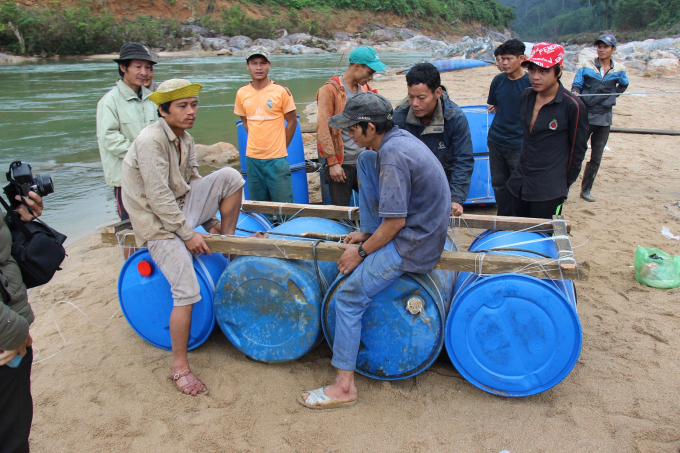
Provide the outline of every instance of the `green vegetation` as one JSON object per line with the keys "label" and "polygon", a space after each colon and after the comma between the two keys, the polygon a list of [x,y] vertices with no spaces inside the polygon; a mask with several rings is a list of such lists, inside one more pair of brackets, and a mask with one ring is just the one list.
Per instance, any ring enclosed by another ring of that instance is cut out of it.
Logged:
{"label": "green vegetation", "polygon": [[[328,26],[332,21],[332,11],[345,9],[389,12],[410,18],[408,22],[412,27],[435,27],[451,30],[454,24],[472,22],[493,27],[508,26],[516,17],[511,8],[503,6],[496,0],[241,0],[242,5],[257,6],[264,14],[265,18],[257,19],[252,17],[239,5],[216,11],[214,0],[186,0],[196,18],[203,14],[197,21],[201,26],[228,36],[245,35],[254,38],[274,38],[274,30],[284,28],[291,33],[303,32],[315,36],[327,36],[336,29]],[[117,19],[109,8],[98,9],[107,2],[100,0],[81,0],[79,6],[67,7],[54,0],[49,8],[25,7],[16,4],[14,0],[0,0],[0,48],[16,54],[86,54],[116,52],[124,42],[138,41],[152,47],[180,48],[183,37],[189,36],[192,32],[182,32],[181,24],[175,19],[157,19],[141,15],[134,19]],[[176,0],[164,0],[171,6]]]}
{"label": "green vegetation", "polygon": [[513,8],[518,16],[517,20],[511,24],[511,28],[519,33],[524,40],[545,40],[562,41],[571,38],[577,41],[588,41],[602,30],[614,30],[618,33],[627,32],[627,36],[651,37],[645,33],[679,26],[680,20],[680,0],[500,0],[505,6]]}

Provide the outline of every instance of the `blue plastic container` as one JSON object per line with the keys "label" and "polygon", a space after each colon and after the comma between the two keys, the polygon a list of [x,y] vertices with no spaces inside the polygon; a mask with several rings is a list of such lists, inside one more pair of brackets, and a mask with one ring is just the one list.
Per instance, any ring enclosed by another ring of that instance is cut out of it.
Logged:
{"label": "blue plastic container", "polygon": [[[309,195],[304,150],[299,119],[298,121],[294,136],[287,150],[288,154],[287,159],[289,165],[291,169],[291,177],[292,181],[294,202],[300,204],[309,204]],[[236,121],[241,171],[246,181],[244,188],[244,199],[250,200],[250,198],[247,181],[246,166],[246,153],[248,134],[243,125],[241,120]]]}
{"label": "blue plastic container", "polygon": [[[215,313],[218,325],[237,349],[252,359],[264,362],[279,362],[297,359],[313,348],[322,339],[320,311],[324,294],[320,288],[313,261],[295,260],[250,256],[240,256],[232,262],[219,279],[215,296]],[[327,219],[313,218],[297,218],[271,229],[274,233],[297,234],[312,231],[333,234],[348,234],[352,228]],[[325,288],[333,281],[338,273],[336,262],[318,261],[318,266]],[[280,239],[280,248],[285,252],[286,243],[305,239],[293,237],[271,235],[270,239],[275,238]]]}
{"label": "blue plastic container", "polygon": [[[540,393],[558,384],[569,374],[579,357],[582,341],[582,332],[576,309],[576,299],[573,283],[567,280],[543,280],[523,274],[501,274],[490,276],[466,273],[461,273],[456,286],[454,299],[446,324],[446,349],[456,369],[472,384],[489,393],[510,397],[521,397]],[[470,251],[540,258],[548,257],[557,258],[557,252],[554,242],[541,233],[521,232],[487,231],[470,245]]]}
{"label": "blue plastic container", "polygon": [[[272,226],[271,222],[263,215],[258,213],[248,213],[240,212],[235,231],[235,237],[243,237],[252,236],[251,232],[262,231],[267,231],[271,230]],[[201,233],[208,234],[203,227],[199,225],[194,231]],[[220,219],[220,212],[218,211],[216,215]]]}
{"label": "blue plastic container", "polygon": [[[478,60],[472,59],[453,59],[435,60],[431,62],[440,72],[444,72],[453,71],[472,68],[476,67],[489,65],[490,63]],[[404,71],[404,73],[408,73],[408,71]]]}
{"label": "blue plastic container", "polygon": [[473,147],[474,160],[475,160],[470,189],[467,200],[463,203],[464,206],[477,205],[492,205],[496,203],[493,188],[491,184],[491,179],[489,161],[489,151],[487,141],[488,131],[495,115],[486,111],[487,105],[471,105],[459,107],[465,114],[469,124]]}
{"label": "blue plastic container", "polygon": [[[173,301],[170,285],[151,257],[147,249],[141,249],[132,255],[123,265],[118,282],[118,292],[121,308],[126,319],[134,331],[146,341],[159,348],[167,350],[172,349],[169,327],[170,314],[173,308]],[[213,331],[215,324],[213,305],[214,286],[227,265],[228,261],[222,254],[215,253],[211,255],[202,255],[193,258],[194,266],[200,288],[201,300],[193,305],[191,327],[188,345],[189,351],[204,343]]]}
{"label": "blue plastic container", "polygon": [[[434,271],[427,275],[406,273],[374,298],[362,318],[361,342],[356,365],[356,372],[372,378],[384,380],[395,380],[409,378],[426,370],[438,356],[444,344],[444,327],[446,316],[450,306],[457,273],[452,271]],[[346,276],[341,274],[328,292],[324,301],[322,312],[322,320],[325,337],[332,348],[335,335],[335,296],[346,280]],[[453,242],[447,241],[447,250],[454,250]]]}

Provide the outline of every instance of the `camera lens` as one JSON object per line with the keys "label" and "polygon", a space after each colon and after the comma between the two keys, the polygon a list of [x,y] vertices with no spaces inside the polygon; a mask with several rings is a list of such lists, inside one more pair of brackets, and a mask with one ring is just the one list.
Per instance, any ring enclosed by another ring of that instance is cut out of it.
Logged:
{"label": "camera lens", "polygon": [[35,184],[37,187],[37,193],[42,197],[54,192],[54,187],[52,179],[50,175],[46,174],[47,175],[35,175],[34,180]]}

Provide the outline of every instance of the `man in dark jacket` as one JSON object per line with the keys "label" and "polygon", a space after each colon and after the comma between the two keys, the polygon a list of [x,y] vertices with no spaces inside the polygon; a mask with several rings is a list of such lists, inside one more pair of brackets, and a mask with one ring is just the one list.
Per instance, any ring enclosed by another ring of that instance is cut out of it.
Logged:
{"label": "man in dark jacket", "polygon": [[549,43],[539,43],[533,48],[531,56],[522,63],[528,70],[532,88],[524,91],[521,97],[520,120],[523,131],[523,140],[519,162],[506,185],[507,203],[499,207],[498,215],[552,219],[552,215],[559,215],[570,186],[577,179],[587,147],[588,122],[584,106],[580,99],[565,89],[560,81],[564,51],[561,45]]}
{"label": "man in dark jacket", "polygon": [[407,74],[408,98],[395,109],[393,119],[394,123],[417,137],[434,153],[444,168],[451,190],[451,215],[461,215],[463,211],[463,202],[467,199],[474,167],[473,147],[468,122],[462,110],[450,100],[445,89],[441,84],[440,72],[430,63],[422,63],[412,67]]}
{"label": "man in dark jacket", "polygon": [[623,93],[629,85],[624,66],[619,63],[615,63],[611,57],[616,48],[616,38],[610,34],[604,34],[593,44],[597,47],[598,57],[593,60],[583,62],[574,79],[571,90],[578,95],[585,95],[581,98],[587,109],[590,128],[588,134],[591,140],[591,157],[584,172],[581,193],[581,197],[590,202],[594,202],[595,198],[590,193],[601,162],[602,155],[607,142],[613,119],[612,109],[616,102],[617,95]]}
{"label": "man in dark jacket", "polygon": [[[26,287],[22,280],[21,271],[11,254],[12,238],[10,230],[4,220],[6,213],[0,207],[0,214],[3,220],[0,224],[0,300],[0,361],[0,452],[24,453],[29,451],[29,436],[33,412],[32,398],[30,392],[30,376],[32,361],[32,339],[29,333],[29,326],[35,318],[28,302]],[[31,191],[25,201],[37,217],[42,213],[43,205],[41,197]],[[24,205],[16,209],[22,220],[29,221],[33,218]]]}

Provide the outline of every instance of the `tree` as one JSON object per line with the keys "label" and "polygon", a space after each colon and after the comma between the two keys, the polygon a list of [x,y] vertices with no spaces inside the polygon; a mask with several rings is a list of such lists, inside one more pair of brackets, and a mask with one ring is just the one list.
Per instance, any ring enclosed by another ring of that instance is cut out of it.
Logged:
{"label": "tree", "polygon": [[26,52],[25,45],[25,41],[21,30],[30,20],[23,10],[18,7],[18,5],[8,0],[4,0],[0,6],[0,32],[7,30],[11,31],[17,39],[19,44],[19,54],[24,55]]}

